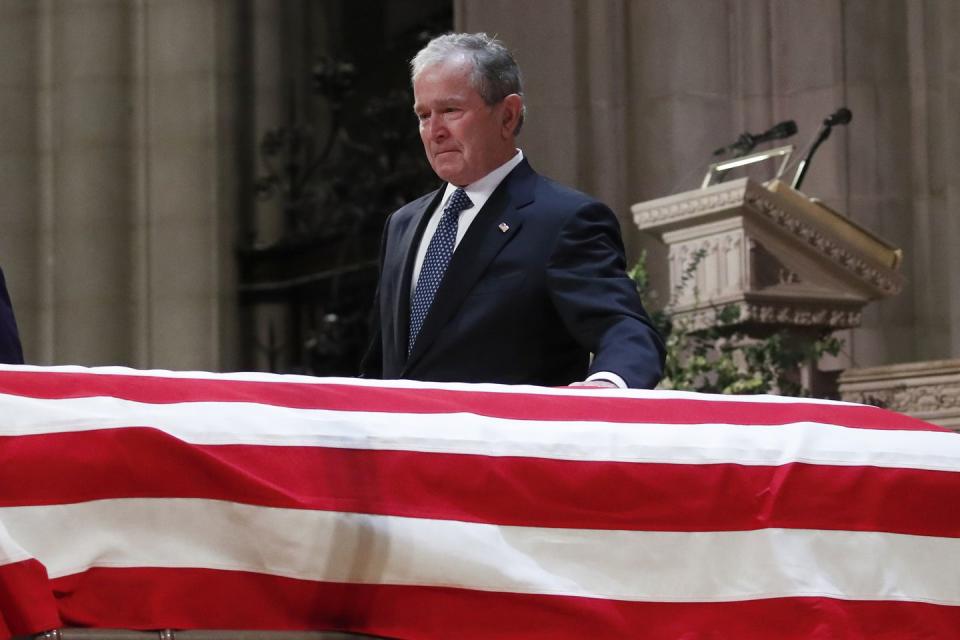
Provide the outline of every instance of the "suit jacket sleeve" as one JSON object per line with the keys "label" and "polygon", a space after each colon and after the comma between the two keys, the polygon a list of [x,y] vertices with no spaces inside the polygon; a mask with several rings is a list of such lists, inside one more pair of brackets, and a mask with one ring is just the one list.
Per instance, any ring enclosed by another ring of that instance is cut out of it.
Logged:
{"label": "suit jacket sleeve", "polygon": [[24,363],[21,345],[10,299],[8,295],[2,271],[0,269],[0,363],[11,364],[20,364]]}
{"label": "suit jacket sleeve", "polygon": [[551,255],[547,270],[547,282],[552,300],[567,329],[582,346],[594,354],[589,373],[608,371],[620,375],[630,388],[654,388],[662,376],[665,354],[663,342],[642,305],[634,283],[625,273],[625,256],[617,220],[611,209],[596,201],[581,204],[563,227]]}

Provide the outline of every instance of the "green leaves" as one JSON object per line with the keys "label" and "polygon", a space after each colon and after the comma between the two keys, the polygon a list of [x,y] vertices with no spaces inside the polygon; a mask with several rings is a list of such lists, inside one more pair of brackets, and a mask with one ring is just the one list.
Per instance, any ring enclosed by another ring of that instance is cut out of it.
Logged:
{"label": "green leaves", "polygon": [[[801,370],[805,367],[813,367],[824,354],[837,355],[841,349],[842,343],[832,335],[783,329],[747,332],[747,327],[741,323],[741,308],[734,303],[714,310],[714,323],[706,327],[694,327],[690,316],[679,317],[676,313],[676,301],[692,287],[696,299],[695,277],[698,265],[706,253],[696,252],[684,271],[667,304],[661,309],[650,313],[654,324],[665,340],[667,353],[664,378],[659,388],[726,394],[751,394],[774,393],[795,396],[810,395],[802,380]],[[656,296],[652,290],[644,252],[629,273],[645,301]]]}

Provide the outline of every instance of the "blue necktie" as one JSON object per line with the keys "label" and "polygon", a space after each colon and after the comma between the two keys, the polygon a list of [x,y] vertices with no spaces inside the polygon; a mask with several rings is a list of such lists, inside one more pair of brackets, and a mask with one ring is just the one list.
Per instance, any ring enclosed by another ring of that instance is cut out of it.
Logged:
{"label": "blue necktie", "polygon": [[438,226],[428,246],[411,304],[408,350],[409,356],[454,252],[460,212],[474,205],[462,188],[457,188],[450,197],[444,209]]}

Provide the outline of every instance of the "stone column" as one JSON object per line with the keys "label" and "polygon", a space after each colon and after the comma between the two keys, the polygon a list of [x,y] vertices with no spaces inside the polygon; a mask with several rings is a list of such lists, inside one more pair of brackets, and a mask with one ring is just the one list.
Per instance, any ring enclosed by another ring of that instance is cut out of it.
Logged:
{"label": "stone column", "polygon": [[34,265],[38,264],[37,241],[40,219],[38,147],[39,72],[41,61],[37,30],[40,5],[34,0],[0,2],[0,42],[4,55],[0,55],[0,170],[0,265],[3,269],[21,328],[26,358],[36,359],[40,353],[39,310],[41,277]]}
{"label": "stone column", "polygon": [[234,251],[240,175],[236,126],[244,107],[237,86],[238,33],[241,3],[212,0],[142,0],[131,5],[134,38],[132,80],[133,142],[129,148],[136,184],[131,255],[136,284],[132,291],[137,312],[135,362],[140,367],[199,368],[230,368],[236,353]]}
{"label": "stone column", "polygon": [[0,260],[7,273],[28,361],[39,364],[122,364],[144,367],[230,369],[236,353],[234,252],[236,212],[249,188],[252,167],[240,161],[251,146],[248,101],[238,80],[244,45],[249,47],[249,2],[228,0],[3,0],[0,7],[0,87],[6,111],[0,127]]}
{"label": "stone column", "polygon": [[960,4],[947,0],[907,3],[905,8],[907,27],[906,45],[908,82],[904,88],[907,98],[909,120],[890,122],[890,127],[905,128],[911,133],[907,146],[891,151],[910,160],[904,171],[910,176],[909,197],[905,207],[911,214],[902,217],[902,211],[890,211],[891,217],[901,214],[900,224],[912,226],[912,279],[915,287],[913,336],[917,343],[915,358],[937,360],[947,355],[960,356],[960,121],[956,114],[960,98],[960,48],[955,35],[960,27]]}
{"label": "stone column", "polygon": [[31,362],[111,363],[130,362],[132,331],[131,265],[129,244],[134,187],[128,156],[131,115],[129,46],[131,42],[129,3],[116,0],[99,0],[83,3],[43,0],[37,6],[38,64],[37,73],[38,109],[36,114],[39,188],[38,227],[33,244],[38,278],[36,315],[21,320],[22,332],[32,339],[34,350],[26,355]]}

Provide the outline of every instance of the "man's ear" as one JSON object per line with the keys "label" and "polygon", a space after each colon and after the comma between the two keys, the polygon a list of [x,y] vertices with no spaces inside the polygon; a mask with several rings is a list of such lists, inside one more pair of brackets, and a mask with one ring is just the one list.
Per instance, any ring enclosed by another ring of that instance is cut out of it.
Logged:
{"label": "man's ear", "polygon": [[517,94],[510,94],[503,99],[502,104],[502,133],[505,138],[513,138],[522,110],[523,104],[523,100],[521,96]]}

